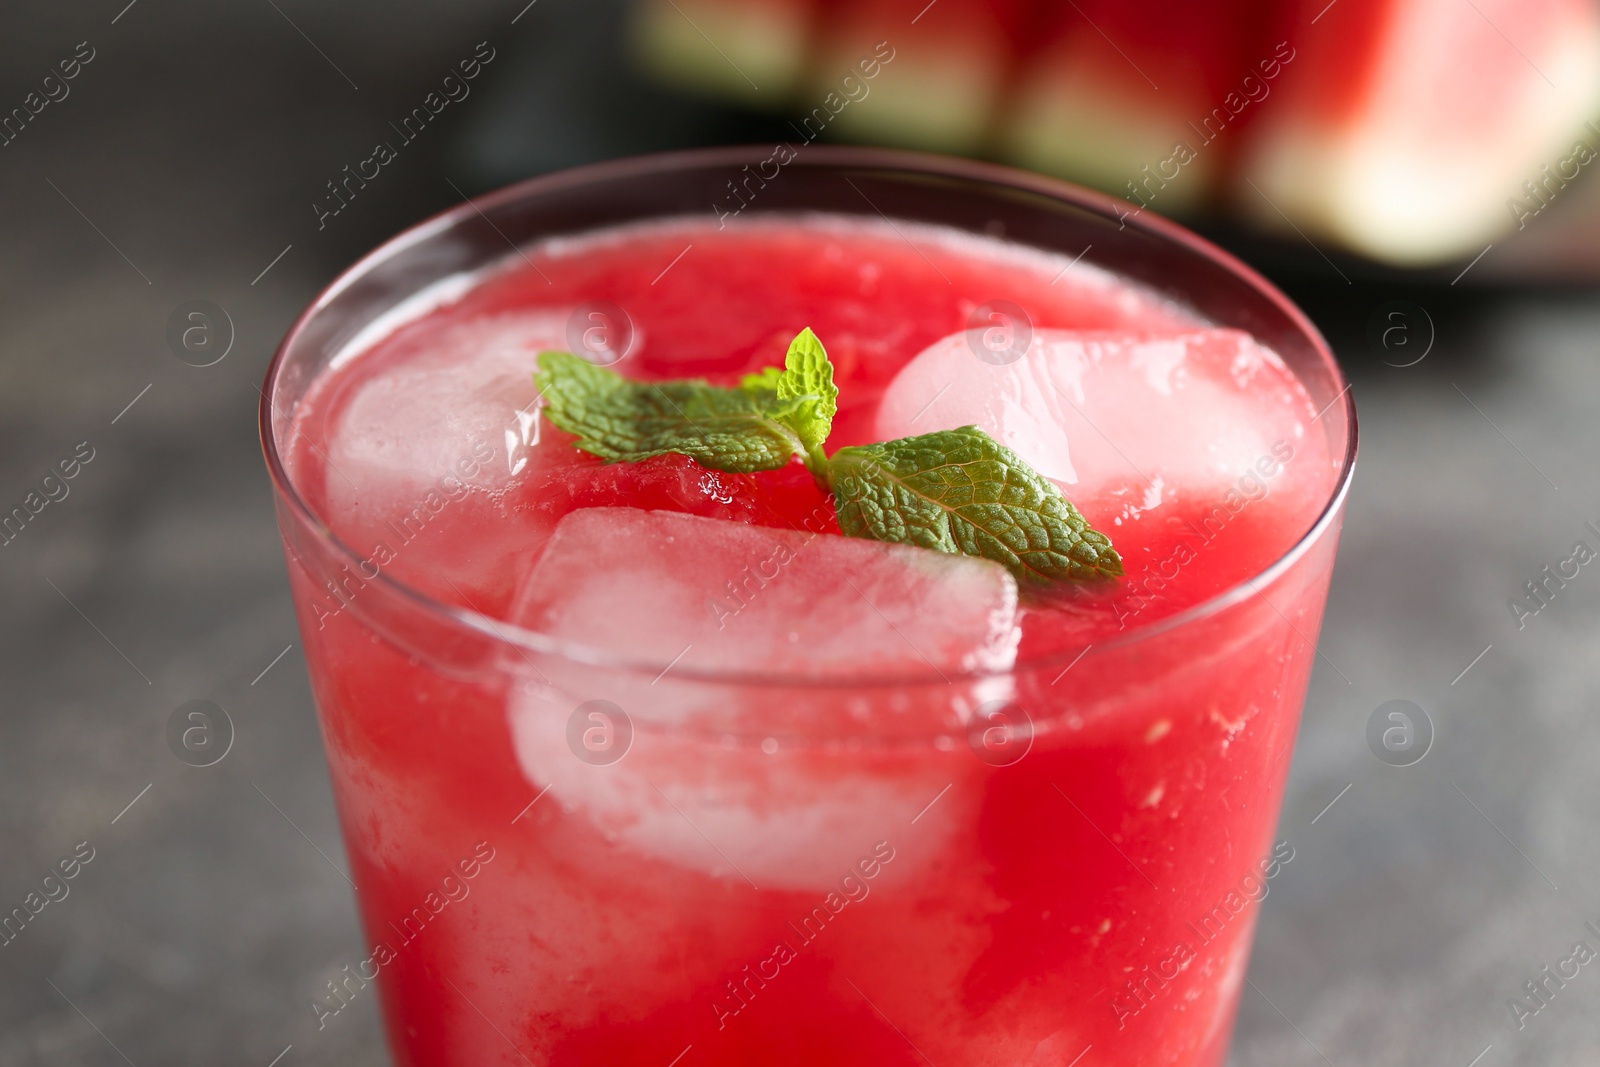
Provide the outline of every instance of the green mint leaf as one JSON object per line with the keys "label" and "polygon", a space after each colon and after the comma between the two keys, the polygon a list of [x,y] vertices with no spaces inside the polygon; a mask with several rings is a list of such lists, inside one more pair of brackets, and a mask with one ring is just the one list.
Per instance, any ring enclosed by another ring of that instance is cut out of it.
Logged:
{"label": "green mint leaf", "polygon": [[827,458],[823,449],[837,408],[837,390],[825,350],[809,327],[791,342],[784,366],[745,376],[737,389],[716,388],[702,381],[635,382],[569,353],[552,351],[541,354],[535,380],[546,401],[545,414],[556,427],[578,436],[578,447],[609,461],[636,461],[668,453],[682,453],[713,469],[740,473],[781,468],[798,452],[819,481],[827,481]]}
{"label": "green mint leaf", "polygon": [[837,411],[838,390],[833,380],[833,369],[823,345],[810,328],[804,328],[794,339],[787,350],[784,370],[773,378],[763,378],[762,386],[769,380],[775,383],[776,405],[772,410],[772,416],[792,428],[801,442],[807,466],[817,475],[826,475],[827,459],[823,447],[831,431],[832,420]]}
{"label": "green mint leaf", "polygon": [[577,446],[608,461],[637,461],[669,453],[685,454],[708,468],[739,474],[785,467],[801,446],[794,429],[768,415],[765,399],[751,390],[718,388],[701,381],[639,382],[565,352],[547,351],[540,354],[535,381],[545,400],[544,414],[555,426],[578,437]]}
{"label": "green mint leaf", "polygon": [[977,427],[970,426],[877,444],[840,448],[830,460],[838,522],[845,535],[914,545],[943,552],[981,557],[1002,563],[1025,585],[1120,577],[1123,563],[1105,535],[1093,529],[1055,485]]}

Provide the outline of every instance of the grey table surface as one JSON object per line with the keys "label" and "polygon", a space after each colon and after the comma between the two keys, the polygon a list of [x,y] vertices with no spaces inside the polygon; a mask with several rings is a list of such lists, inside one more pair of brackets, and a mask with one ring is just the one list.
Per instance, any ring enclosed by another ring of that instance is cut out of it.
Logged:
{"label": "grey table surface", "polygon": [[[0,154],[0,511],[16,505],[84,441],[94,457],[0,556],[0,911],[21,903],[50,867],[87,840],[95,858],[0,954],[0,1065],[388,1063],[372,997],[317,1030],[309,996],[362,949],[254,430],[258,383],[271,349],[295,313],[341,265],[400,225],[456,198],[440,179],[472,164],[469,131],[507,119],[491,100],[401,165],[392,182],[318,232],[309,204],[403,101],[486,35],[516,50],[516,8],[474,3],[440,20],[389,18],[367,3],[336,24],[302,3],[211,23],[202,5],[114,2],[34,17],[8,48],[0,85],[8,100],[86,37],[98,51],[72,90]],[[1600,1054],[1600,967],[1586,967],[1519,1029],[1506,1001],[1599,927],[1600,581],[1587,567],[1521,628],[1508,602],[1581,539],[1600,549],[1600,421],[1600,303],[1589,293],[1450,289],[1432,309],[1439,339],[1421,364],[1391,368],[1356,349],[1383,286],[1348,287],[1333,272],[1301,282],[1349,350],[1364,446],[1279,835],[1297,850],[1265,901],[1232,1056],[1237,1066],[1592,1064]],[[195,297],[223,305],[237,333],[227,358],[205,369],[180,363],[163,338],[169,313]],[[174,759],[164,735],[173,708],[195,698],[226,707],[237,738],[220,764],[198,769]],[[1401,769],[1379,762],[1365,740],[1369,716],[1391,698],[1425,708],[1438,735],[1425,760]]]}

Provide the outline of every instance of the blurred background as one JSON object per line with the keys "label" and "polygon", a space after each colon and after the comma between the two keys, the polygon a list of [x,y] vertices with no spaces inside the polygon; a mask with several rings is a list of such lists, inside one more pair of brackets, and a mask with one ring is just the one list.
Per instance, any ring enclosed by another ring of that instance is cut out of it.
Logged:
{"label": "blurred background", "polygon": [[[0,484],[0,680],[0,913],[23,904],[62,858],[92,854],[71,884],[0,948],[0,1065],[388,1063],[371,997],[318,1030],[309,998],[361,950],[256,436],[257,390],[272,350],[300,308],[362,252],[426,215],[506,182],[589,161],[691,145],[851,140],[974,155],[1071,178],[1189,224],[1265,271],[1309,311],[1355,380],[1363,450],[1280,833],[1297,851],[1265,902],[1232,1056],[1237,1066],[1589,1064],[1600,1049],[1600,968],[1586,967],[1541,1003],[1525,987],[1600,930],[1600,589],[1575,547],[1600,550],[1600,300],[1600,11],[1591,0],[853,0],[461,0],[448,4],[84,0],[0,10]],[[199,698],[227,709],[232,746],[205,768],[176,759],[166,728],[175,707]],[[1432,735],[1425,757],[1403,766],[1368,745],[1368,720],[1395,699]],[[329,191],[382,140],[402,147],[352,199]],[[200,351],[173,329],[204,300],[217,326]],[[482,68],[461,90],[443,80],[474,55]],[[416,136],[394,135],[418,106],[431,114]]]}

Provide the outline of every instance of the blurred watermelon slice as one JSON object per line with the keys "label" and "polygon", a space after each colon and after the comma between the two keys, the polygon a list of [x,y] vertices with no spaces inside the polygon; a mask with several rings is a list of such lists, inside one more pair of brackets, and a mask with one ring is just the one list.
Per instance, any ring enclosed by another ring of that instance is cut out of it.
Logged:
{"label": "blurred watermelon slice", "polygon": [[[1507,199],[1527,196],[1524,184],[1571,155],[1583,122],[1600,112],[1600,11],[1592,0],[1335,0],[1308,0],[1289,5],[1277,36],[1288,41],[1299,55],[1285,71],[1278,92],[1265,108],[1237,177],[1235,192],[1242,207],[1270,226],[1287,229],[1285,215],[1306,232],[1327,235],[1378,260],[1419,266],[1476,254],[1517,223]],[[1583,135],[1590,147],[1600,149],[1593,134]]]}
{"label": "blurred watermelon slice", "polygon": [[891,57],[865,86],[868,95],[841,110],[830,131],[851,139],[883,142],[950,152],[983,151],[1018,51],[1022,48],[1031,0],[828,0],[819,21],[821,32],[809,95],[802,103],[807,110],[821,104],[847,73],[858,72],[863,61]]}
{"label": "blurred watermelon slice", "polygon": [[641,0],[634,21],[634,50],[645,67],[663,78],[689,88],[772,109],[788,106],[790,94],[801,82],[817,3],[812,0]]}
{"label": "blurred watermelon slice", "polygon": [[[1213,0],[1131,4],[1116,0],[1078,0],[1058,7],[1052,5],[1017,84],[1004,127],[1003,146],[1009,157],[1022,165],[1082,181],[1164,213],[1180,212],[1206,197],[1257,103],[1246,94],[1245,79],[1267,87],[1253,92],[1263,99],[1272,89],[1256,65],[1271,56],[1255,44],[1263,0]],[[1234,109],[1223,106],[1233,93]]]}

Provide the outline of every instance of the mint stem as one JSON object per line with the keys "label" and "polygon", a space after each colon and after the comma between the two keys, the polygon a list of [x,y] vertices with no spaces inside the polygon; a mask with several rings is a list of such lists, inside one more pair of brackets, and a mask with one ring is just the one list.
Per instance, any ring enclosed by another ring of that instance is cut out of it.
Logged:
{"label": "mint stem", "polygon": [[801,456],[803,463],[812,474],[818,487],[825,492],[831,494],[833,490],[832,464],[819,443],[806,449]]}

